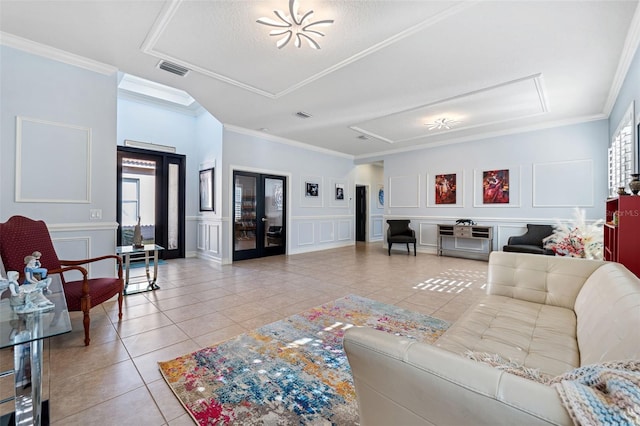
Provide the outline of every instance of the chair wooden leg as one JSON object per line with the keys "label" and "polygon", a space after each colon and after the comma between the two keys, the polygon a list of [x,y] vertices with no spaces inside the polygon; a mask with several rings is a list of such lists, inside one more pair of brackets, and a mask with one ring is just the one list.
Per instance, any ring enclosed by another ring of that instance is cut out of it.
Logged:
{"label": "chair wooden leg", "polygon": [[90,342],[90,317],[89,313],[91,308],[91,299],[89,295],[87,295],[81,298],[81,309],[83,312],[83,323],[85,338],[84,343],[85,341],[85,346],[88,346]]}
{"label": "chair wooden leg", "polygon": [[88,310],[84,312],[83,322],[85,339],[84,340],[85,346],[88,346],[90,342],[90,319],[89,312]]}
{"label": "chair wooden leg", "polygon": [[408,254],[410,254],[410,250],[409,243],[406,243],[407,250]]}
{"label": "chair wooden leg", "polygon": [[414,247],[414,256],[416,256],[416,242],[413,243]]}
{"label": "chair wooden leg", "polygon": [[389,257],[391,253],[391,249],[392,243],[391,242],[388,242],[388,253]]}
{"label": "chair wooden leg", "polygon": [[119,320],[121,320],[123,315],[122,312],[123,296],[123,292],[121,291],[118,296],[119,315]]}

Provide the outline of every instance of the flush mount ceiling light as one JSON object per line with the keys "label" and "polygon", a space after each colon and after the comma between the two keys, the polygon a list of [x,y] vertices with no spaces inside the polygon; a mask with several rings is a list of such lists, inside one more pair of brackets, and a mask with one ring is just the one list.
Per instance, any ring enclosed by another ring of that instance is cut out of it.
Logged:
{"label": "flush mount ceiling light", "polygon": [[314,12],[312,10],[300,15],[298,9],[298,0],[289,0],[289,9],[290,15],[286,15],[283,11],[275,10],[274,12],[279,21],[264,17],[255,21],[261,24],[277,28],[269,32],[269,36],[283,36],[276,42],[276,46],[281,49],[295,36],[294,46],[301,48],[303,39],[314,49],[320,49],[319,45],[311,36],[319,36],[323,37],[325,34],[317,30],[317,27],[328,26],[333,24],[334,20],[324,20],[312,22],[311,19]]}
{"label": "flush mount ceiling light", "polygon": [[436,119],[434,122],[430,123],[425,123],[429,130],[439,130],[443,129],[447,130],[456,125],[460,123],[460,121],[458,121],[446,118],[442,118]]}

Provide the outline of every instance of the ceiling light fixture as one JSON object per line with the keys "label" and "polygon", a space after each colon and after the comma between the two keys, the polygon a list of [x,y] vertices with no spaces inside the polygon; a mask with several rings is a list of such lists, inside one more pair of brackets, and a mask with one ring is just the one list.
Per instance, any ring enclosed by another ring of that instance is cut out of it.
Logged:
{"label": "ceiling light fixture", "polygon": [[287,15],[283,12],[279,10],[274,10],[275,15],[279,18],[279,21],[264,17],[260,18],[255,22],[265,25],[278,28],[273,30],[268,34],[271,36],[283,36],[276,42],[276,46],[280,49],[284,47],[291,39],[295,35],[294,45],[299,48],[301,47],[303,38],[312,49],[320,49],[319,44],[310,36],[325,36],[325,34],[317,30],[316,27],[328,26],[333,24],[334,20],[324,20],[311,22],[311,18],[314,12],[311,10],[301,15],[298,12],[298,0],[289,0],[289,9],[290,15]]}
{"label": "ceiling light fixture", "polygon": [[443,129],[447,130],[451,129],[451,127],[460,123],[460,121],[458,121],[446,118],[442,118],[436,119],[434,122],[430,123],[425,123],[426,126],[428,126],[428,130],[439,130]]}

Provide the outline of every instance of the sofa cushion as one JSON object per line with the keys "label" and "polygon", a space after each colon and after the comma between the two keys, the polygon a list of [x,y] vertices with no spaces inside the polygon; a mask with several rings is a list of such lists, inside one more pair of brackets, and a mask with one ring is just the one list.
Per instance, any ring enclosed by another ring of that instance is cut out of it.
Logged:
{"label": "sofa cushion", "polygon": [[503,296],[487,295],[467,311],[435,344],[441,348],[463,355],[468,351],[494,353],[525,366],[539,369],[541,373],[556,376],[579,366],[580,358],[576,335],[576,317],[574,311],[570,309],[525,301]]}
{"label": "sofa cushion", "polygon": [[595,270],[606,263],[603,261],[551,256],[542,256],[522,253],[518,254],[498,251],[493,251],[490,256],[487,293],[515,298],[532,302],[567,308],[573,310],[576,297],[585,282]]}
{"label": "sofa cushion", "polygon": [[640,359],[640,282],[637,277],[622,265],[615,263],[608,263],[594,272],[585,283],[576,299],[575,310],[577,317],[577,336],[581,357],[581,365],[585,365],[602,362],[629,359]]}

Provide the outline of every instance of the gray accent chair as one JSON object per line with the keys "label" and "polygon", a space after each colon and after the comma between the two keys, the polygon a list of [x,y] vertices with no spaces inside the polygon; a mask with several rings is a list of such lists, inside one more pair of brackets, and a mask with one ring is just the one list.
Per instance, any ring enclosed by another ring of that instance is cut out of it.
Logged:
{"label": "gray accent chair", "polygon": [[410,249],[409,244],[413,243],[414,252],[414,256],[416,256],[416,243],[417,241],[414,230],[409,227],[410,220],[387,220],[388,227],[387,232],[388,254],[391,255],[391,248],[393,243],[401,243],[406,244],[408,254],[410,254]]}
{"label": "gray accent chair", "polygon": [[507,245],[503,246],[503,251],[508,252],[528,253],[554,256],[555,252],[550,249],[544,248],[543,239],[553,234],[554,230],[552,225],[531,224],[527,224],[527,231],[525,234],[517,236],[511,236],[508,240]]}

